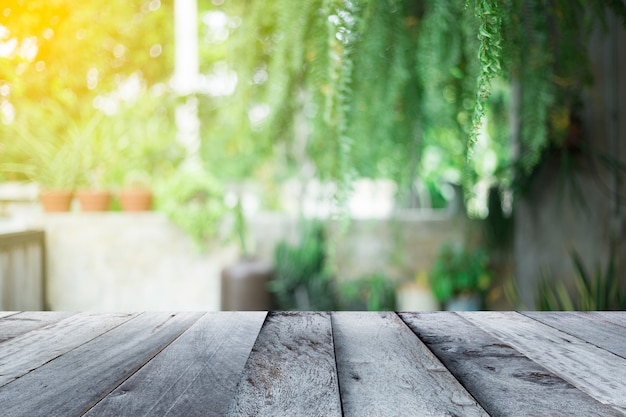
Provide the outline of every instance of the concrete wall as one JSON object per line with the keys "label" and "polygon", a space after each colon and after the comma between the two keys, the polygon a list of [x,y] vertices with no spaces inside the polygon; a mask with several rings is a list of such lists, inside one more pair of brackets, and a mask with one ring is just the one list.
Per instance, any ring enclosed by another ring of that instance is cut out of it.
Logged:
{"label": "concrete wall", "polygon": [[[626,33],[617,18],[611,17],[608,35],[597,31],[592,38],[589,50],[594,84],[585,94],[582,116],[582,132],[581,145],[594,151],[573,153],[571,162],[575,165],[578,172],[566,181],[559,177],[560,166],[557,158],[547,160],[537,176],[527,196],[516,206],[515,221],[515,275],[525,307],[534,307],[534,291],[544,269],[552,278],[572,282],[575,272],[570,255],[572,248],[578,252],[589,269],[594,271],[597,265],[607,265],[610,235],[614,236],[618,243],[618,259],[626,257],[626,247],[623,243],[626,196],[626,181],[622,180],[623,172],[612,171],[596,156],[601,153],[622,161],[626,161],[626,81],[623,76],[626,72]],[[624,276],[625,268],[621,264],[619,276]],[[576,192],[585,201],[583,206],[577,198]]]}
{"label": "concrete wall", "polygon": [[[349,223],[346,231],[340,231],[340,224],[332,222],[327,223],[327,236],[331,261],[340,280],[354,279],[375,273],[381,273],[394,281],[413,280],[418,272],[428,272],[442,244],[447,241],[463,242],[471,245],[476,243],[480,238],[479,224],[470,222],[464,217],[445,210],[434,210],[422,209],[397,213],[387,219],[353,219]],[[264,213],[252,219],[250,226],[254,238],[257,255],[262,259],[271,261],[274,247],[282,238],[294,243],[298,237],[298,219],[280,214]]]}
{"label": "concrete wall", "polygon": [[342,235],[338,233],[335,226],[332,236],[337,239],[336,260],[338,275],[343,279],[352,279],[378,272],[398,282],[414,279],[419,272],[426,273],[430,270],[442,244],[448,241],[461,242],[471,245],[478,237],[477,225],[470,222],[464,217],[456,216],[449,212],[428,210],[415,210],[397,214],[386,220],[352,220],[346,233]]}
{"label": "concrete wall", "polygon": [[41,225],[46,233],[47,257],[47,305],[51,310],[102,311],[172,310],[218,310],[220,294],[219,277],[222,268],[237,257],[233,246],[216,247],[206,254],[199,253],[187,235],[170,222],[163,213],[156,212],[132,214],[111,212],[107,213],[83,213],[47,214],[42,216]]}
{"label": "concrete wall", "polygon": [[[238,250],[233,244],[215,244],[207,253],[198,253],[190,239],[161,213],[75,213],[41,215],[39,223],[46,233],[47,259],[47,307],[54,310],[100,311],[173,310],[220,310],[220,275],[222,268],[237,260]],[[400,216],[390,220],[353,221],[345,234],[335,236],[334,225],[330,224],[330,244],[336,248],[335,261],[339,278],[350,279],[378,272],[398,281],[414,279],[416,272],[428,270],[440,246],[445,240],[462,240],[470,224],[446,213],[424,212]],[[271,261],[275,245],[282,239],[296,241],[298,219],[279,214],[264,213],[250,220],[250,228],[259,258]]]}

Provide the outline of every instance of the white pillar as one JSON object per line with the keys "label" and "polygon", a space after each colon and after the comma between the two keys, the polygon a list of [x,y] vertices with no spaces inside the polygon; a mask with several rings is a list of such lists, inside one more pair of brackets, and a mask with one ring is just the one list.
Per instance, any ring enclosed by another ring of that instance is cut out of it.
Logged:
{"label": "white pillar", "polygon": [[[173,88],[180,95],[185,96],[196,92],[199,79],[199,66],[197,16],[197,0],[175,0],[174,5],[175,33],[175,71],[173,79]],[[198,163],[198,150],[200,145],[197,100],[194,96],[189,96],[185,103],[179,106],[176,111],[176,120],[178,132],[177,138],[187,149],[189,162]]]}

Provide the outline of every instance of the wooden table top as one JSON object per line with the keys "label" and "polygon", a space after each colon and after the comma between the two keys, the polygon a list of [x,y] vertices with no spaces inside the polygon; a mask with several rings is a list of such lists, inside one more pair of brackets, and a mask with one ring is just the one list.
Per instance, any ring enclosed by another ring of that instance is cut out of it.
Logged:
{"label": "wooden table top", "polygon": [[0,312],[0,415],[5,416],[239,416],[387,416],[626,416],[626,312],[566,313],[517,313],[513,312],[419,313],[312,312],[308,313],[252,312],[116,313]]}

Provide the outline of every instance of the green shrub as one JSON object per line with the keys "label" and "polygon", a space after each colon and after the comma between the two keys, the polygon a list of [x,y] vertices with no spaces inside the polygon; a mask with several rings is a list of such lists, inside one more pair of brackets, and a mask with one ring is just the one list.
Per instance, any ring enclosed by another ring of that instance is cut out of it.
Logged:
{"label": "green shrub", "polygon": [[486,290],[491,280],[487,266],[487,254],[480,248],[469,250],[461,246],[447,243],[442,246],[429,275],[430,284],[436,298],[441,302],[445,302],[457,295],[481,292]]}
{"label": "green shrub", "polygon": [[322,223],[317,221],[308,221],[301,224],[299,242],[294,246],[282,240],[276,247],[274,253],[274,277],[269,284],[269,290],[273,294],[276,307],[281,310],[331,310],[335,308],[335,299],[332,278],[325,265],[326,259],[325,237]]}

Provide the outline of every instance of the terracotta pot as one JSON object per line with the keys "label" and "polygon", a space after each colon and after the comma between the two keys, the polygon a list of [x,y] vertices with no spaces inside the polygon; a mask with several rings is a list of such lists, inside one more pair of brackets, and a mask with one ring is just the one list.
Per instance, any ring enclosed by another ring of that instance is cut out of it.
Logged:
{"label": "terracotta pot", "polygon": [[76,193],[81,206],[82,211],[89,212],[107,211],[109,209],[112,198],[111,192],[106,190],[81,190]]}
{"label": "terracotta pot", "polygon": [[140,189],[124,189],[120,194],[120,203],[123,211],[128,211],[132,212],[141,211],[148,211],[152,209],[153,194],[150,190]]}
{"label": "terracotta pot", "polygon": [[57,191],[42,191],[40,194],[40,201],[42,205],[45,212],[66,212],[70,211],[71,205],[73,198],[73,194],[71,191],[63,190],[59,190]]}

